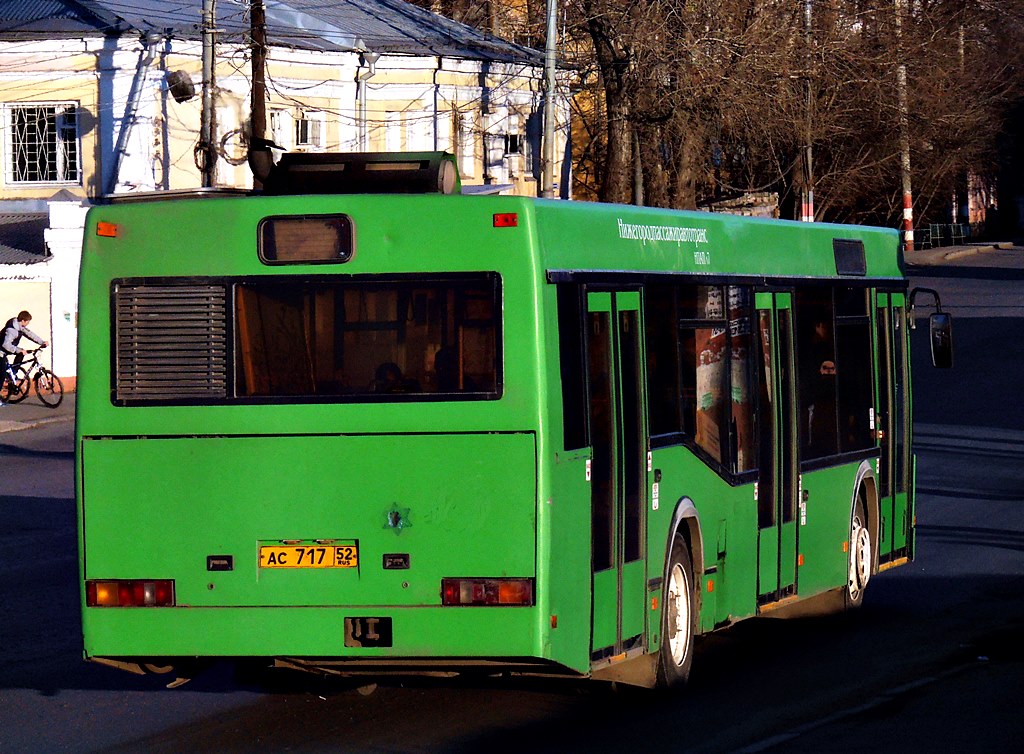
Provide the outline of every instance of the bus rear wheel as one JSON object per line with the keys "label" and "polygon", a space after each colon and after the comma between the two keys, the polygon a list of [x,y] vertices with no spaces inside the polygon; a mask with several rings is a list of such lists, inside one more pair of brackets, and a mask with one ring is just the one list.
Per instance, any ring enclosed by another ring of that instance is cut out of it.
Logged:
{"label": "bus rear wheel", "polygon": [[681,687],[687,682],[692,663],[695,614],[692,563],[689,548],[682,537],[676,535],[672,546],[664,593],[661,643],[658,666],[658,685],[664,687]]}

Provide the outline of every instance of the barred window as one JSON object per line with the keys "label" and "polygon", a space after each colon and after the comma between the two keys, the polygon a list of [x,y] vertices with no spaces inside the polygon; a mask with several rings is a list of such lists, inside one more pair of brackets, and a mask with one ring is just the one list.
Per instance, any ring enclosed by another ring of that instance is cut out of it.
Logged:
{"label": "barred window", "polygon": [[76,183],[80,181],[78,120],[76,104],[71,103],[57,104],[7,105],[6,110],[6,130],[8,135],[6,147],[8,158],[6,167],[8,183]]}
{"label": "barred window", "polygon": [[295,138],[294,142],[296,147],[306,149],[316,149],[324,147],[323,134],[324,120],[323,113],[301,112],[294,122],[295,126]]}

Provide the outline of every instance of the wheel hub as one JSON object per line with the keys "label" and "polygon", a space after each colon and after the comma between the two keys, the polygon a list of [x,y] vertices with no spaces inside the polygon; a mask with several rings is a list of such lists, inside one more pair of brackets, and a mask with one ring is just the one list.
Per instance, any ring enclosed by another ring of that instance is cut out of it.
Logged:
{"label": "wheel hub", "polygon": [[686,578],[680,566],[676,565],[671,571],[666,610],[666,630],[668,634],[669,645],[674,662],[678,665],[684,661],[687,653],[687,644],[689,640],[689,633],[685,628],[689,626],[688,601],[683,593],[686,588]]}
{"label": "wheel hub", "polygon": [[855,600],[867,585],[871,575],[872,559],[870,535],[866,527],[860,524],[859,520],[855,520],[851,540],[851,553],[849,565],[849,589],[851,595]]}

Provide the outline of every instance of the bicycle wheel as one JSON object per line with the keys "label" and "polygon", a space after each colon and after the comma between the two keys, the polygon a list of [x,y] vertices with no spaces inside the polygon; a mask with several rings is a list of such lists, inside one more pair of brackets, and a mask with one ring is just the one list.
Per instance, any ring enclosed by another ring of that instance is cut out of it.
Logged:
{"label": "bicycle wheel", "polygon": [[34,380],[34,385],[35,391],[38,397],[43,404],[51,408],[55,408],[59,406],[63,399],[64,391],[61,380],[55,374],[44,368],[40,368],[36,374]]}
{"label": "bicycle wheel", "polygon": [[23,367],[19,366],[12,369],[15,376],[15,383],[12,385],[9,377],[3,381],[3,391],[0,395],[4,401],[14,404],[20,402],[26,398],[28,394],[30,385],[28,375]]}

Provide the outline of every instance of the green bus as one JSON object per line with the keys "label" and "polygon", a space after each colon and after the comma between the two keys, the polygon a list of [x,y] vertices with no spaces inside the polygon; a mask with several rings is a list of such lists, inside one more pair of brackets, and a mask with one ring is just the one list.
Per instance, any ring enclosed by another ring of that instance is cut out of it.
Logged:
{"label": "green bus", "polygon": [[90,209],[82,264],[76,462],[84,657],[140,673],[212,658],[259,658],[279,665],[339,674],[502,672],[590,677],[646,686],[680,684],[690,672],[694,636],[815,596],[856,606],[873,574],[914,557],[914,526],[908,346],[908,292],[895,230],[514,197],[460,195],[450,155],[285,155],[259,192],[203,192],[113,201]]}

